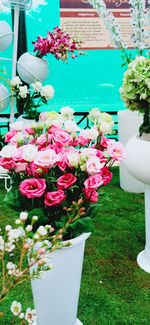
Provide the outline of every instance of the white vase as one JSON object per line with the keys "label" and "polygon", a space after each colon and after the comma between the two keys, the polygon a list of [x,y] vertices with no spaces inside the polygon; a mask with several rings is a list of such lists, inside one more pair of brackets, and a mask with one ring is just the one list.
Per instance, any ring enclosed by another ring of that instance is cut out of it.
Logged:
{"label": "white vase", "polygon": [[[119,141],[125,146],[129,139],[134,135],[138,134],[139,127],[142,123],[143,118],[142,115],[137,112],[133,112],[129,110],[123,110],[118,112],[118,129]],[[142,183],[131,175],[128,170],[124,161],[122,162],[121,162],[119,167],[120,181],[120,187],[124,190],[128,192],[137,193],[143,193],[144,191],[144,187],[143,183]]]}
{"label": "white vase", "polygon": [[36,123],[35,119],[29,119],[25,118],[25,116],[24,115],[20,115],[16,120],[17,121],[22,122],[24,127],[25,127],[29,126],[27,127],[31,126],[35,121]]}
{"label": "white vase", "polygon": [[2,112],[9,106],[10,102],[11,95],[6,87],[2,84],[0,84],[0,112]]}
{"label": "white vase", "polygon": [[7,22],[2,20],[1,22],[0,20],[0,51],[3,51],[7,49],[10,45],[12,41],[12,31],[8,23]]}
{"label": "white vase", "polygon": [[83,325],[77,318],[77,312],[79,295],[81,278],[83,261],[85,244],[86,239],[90,236],[90,233],[85,233],[80,236],[70,241],[71,242],[71,246],[58,250],[50,254],[51,258],[50,263],[54,266],[50,271],[46,272],[46,277],[42,279],[32,280],[32,290],[33,294],[34,304],[37,314],[37,325]]}
{"label": "white vase", "polygon": [[145,271],[149,273],[150,273],[150,133],[142,138],[138,137],[140,136],[135,136],[131,138],[128,142],[126,146],[126,151],[127,155],[126,162],[125,162],[128,169],[132,176],[139,180],[139,181],[144,183],[145,193],[145,224],[146,242],[145,249],[141,252],[139,254],[137,258],[137,261],[140,267]]}
{"label": "white vase", "polygon": [[20,77],[23,81],[29,84],[34,83],[32,82],[38,81],[42,82],[47,78],[48,74],[48,61],[42,58],[39,58],[30,53],[26,52],[19,58],[17,65],[17,70]]}

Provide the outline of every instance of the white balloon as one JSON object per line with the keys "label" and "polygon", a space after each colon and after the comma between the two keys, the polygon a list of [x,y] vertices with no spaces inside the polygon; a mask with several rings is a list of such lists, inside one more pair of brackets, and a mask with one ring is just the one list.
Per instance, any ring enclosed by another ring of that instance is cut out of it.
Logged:
{"label": "white balloon", "polygon": [[2,84],[0,84],[0,112],[4,111],[9,105],[10,101],[11,95],[6,87]]}
{"label": "white balloon", "polygon": [[3,51],[9,47],[12,41],[12,31],[8,23],[7,22],[2,20],[1,22],[0,20],[0,51]]}

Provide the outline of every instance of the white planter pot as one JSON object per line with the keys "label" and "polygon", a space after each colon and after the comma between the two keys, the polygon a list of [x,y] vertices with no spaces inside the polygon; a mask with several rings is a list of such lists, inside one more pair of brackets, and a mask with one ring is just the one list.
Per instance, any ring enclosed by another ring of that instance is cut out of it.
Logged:
{"label": "white planter pot", "polygon": [[[128,141],[133,135],[138,134],[139,127],[142,123],[142,115],[141,115],[137,112],[133,112],[129,110],[123,110],[118,112],[118,129],[119,141],[123,143],[125,146]],[[129,172],[124,162],[121,162],[120,165],[119,169],[120,175],[120,185],[123,190],[134,193],[143,193],[144,191],[144,185],[138,180],[133,177]]]}
{"label": "white planter pot", "polygon": [[7,49],[10,45],[12,41],[12,31],[9,25],[6,21],[0,21],[0,51],[3,51]]}
{"label": "white planter pot", "polygon": [[32,280],[32,289],[35,308],[37,312],[37,325],[78,325],[82,324],[77,318],[77,312],[81,277],[85,244],[86,239],[90,236],[90,233],[85,233],[80,236],[72,240],[71,239],[72,246],[68,247],[58,250],[51,254],[51,258],[50,262],[53,266],[52,270],[48,271],[44,279]]}
{"label": "white planter pot", "polygon": [[126,165],[128,169],[132,176],[136,178],[138,180],[144,183],[145,189],[145,222],[146,242],[145,249],[140,253],[139,254],[137,258],[137,261],[140,267],[145,271],[149,273],[150,273],[150,139],[149,137],[149,141],[145,140],[142,139],[136,136],[133,136],[128,142],[126,146],[127,157],[126,160]]}
{"label": "white planter pot", "polygon": [[23,81],[29,84],[30,84],[36,81],[40,81],[42,82],[47,78],[48,74],[48,61],[42,58],[39,58],[27,52],[26,51],[19,59],[17,65],[17,70],[20,77]]}
{"label": "white planter pot", "polygon": [[27,119],[22,115],[18,117],[16,121],[18,122],[18,121],[23,123],[23,125],[24,127],[29,126],[30,126],[35,122],[37,122],[33,119]]}
{"label": "white planter pot", "polygon": [[0,84],[0,112],[2,112],[9,106],[10,102],[11,95],[6,87],[2,84]]}

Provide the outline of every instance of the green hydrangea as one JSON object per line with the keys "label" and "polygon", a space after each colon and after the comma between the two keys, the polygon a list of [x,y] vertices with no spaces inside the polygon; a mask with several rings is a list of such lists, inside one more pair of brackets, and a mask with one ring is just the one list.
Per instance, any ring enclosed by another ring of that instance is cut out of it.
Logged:
{"label": "green hydrangea", "polygon": [[128,65],[128,68],[124,74],[122,86],[120,90],[121,96],[127,108],[128,108],[133,111],[137,110],[143,113],[145,112],[145,110],[150,108],[150,59],[142,56],[139,56]]}

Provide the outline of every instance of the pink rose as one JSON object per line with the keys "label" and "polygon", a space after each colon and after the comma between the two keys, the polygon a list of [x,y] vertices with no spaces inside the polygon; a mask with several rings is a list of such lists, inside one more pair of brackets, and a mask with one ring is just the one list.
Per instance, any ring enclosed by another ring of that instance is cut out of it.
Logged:
{"label": "pink rose", "polygon": [[91,203],[96,203],[98,200],[98,193],[95,191],[91,192],[90,193],[88,189],[84,188],[83,190],[85,198],[87,198],[85,199]]}
{"label": "pink rose", "polygon": [[107,185],[111,180],[113,175],[109,170],[108,167],[104,167],[102,168],[100,173],[103,179],[103,185]]}
{"label": "pink rose", "polygon": [[88,174],[93,175],[99,173],[101,169],[103,166],[103,164],[101,164],[100,159],[96,156],[92,156],[87,160],[86,165],[86,169]]}
{"label": "pink rose", "polygon": [[27,179],[22,182],[19,187],[19,189],[22,195],[27,197],[30,198],[37,198],[42,196],[46,189],[46,184],[45,179],[41,179],[31,178],[32,179]]}
{"label": "pink rose", "polygon": [[108,142],[111,140],[107,139],[104,135],[101,137],[100,145],[105,148],[107,148],[108,144]]}
{"label": "pink rose", "polygon": [[13,161],[19,162],[24,161],[22,157],[23,153],[23,148],[21,147],[17,148],[16,147],[16,151],[13,153],[12,158],[15,160]]}
{"label": "pink rose", "polygon": [[5,142],[10,142],[11,138],[12,138],[17,134],[17,130],[11,130],[6,134],[5,138]]}
{"label": "pink rose", "polygon": [[29,128],[25,128],[25,131],[30,135],[34,135],[35,134],[35,130],[31,127],[27,127]]}
{"label": "pink rose", "polygon": [[16,173],[25,172],[27,167],[27,163],[23,163],[19,162],[15,164],[15,171]]}
{"label": "pink rose", "polygon": [[96,191],[103,183],[103,179],[101,175],[100,174],[96,174],[96,175],[91,176],[87,179],[85,180],[84,184],[86,189],[91,192]]}
{"label": "pink rose", "polygon": [[15,161],[14,163],[13,159],[9,158],[0,158],[0,166],[7,170],[11,170],[14,169],[15,165]]}
{"label": "pink rose", "polygon": [[53,135],[52,133],[52,138],[55,143],[60,146],[67,146],[72,144],[72,138],[66,131],[57,129],[57,131],[54,131]]}
{"label": "pink rose", "polygon": [[125,151],[124,146],[119,142],[114,141],[116,140],[110,140],[108,144],[108,152],[109,154],[114,160],[119,161],[123,160],[125,157]]}
{"label": "pink rose", "polygon": [[87,145],[90,141],[89,137],[89,133],[88,130],[81,130],[81,131],[78,137],[78,143],[82,146],[83,146]]}
{"label": "pink rose", "polygon": [[50,192],[45,193],[45,195],[44,204],[48,206],[53,206],[57,205],[61,203],[66,199],[66,196],[64,192],[65,191],[59,190],[58,191]]}
{"label": "pink rose", "polygon": [[35,162],[31,162],[31,164],[30,162],[27,168],[27,173],[30,177],[32,174],[32,176],[37,178],[41,177],[44,173],[47,173],[49,169],[47,168],[42,167],[35,164],[33,163]]}
{"label": "pink rose", "polygon": [[67,173],[63,175],[58,178],[57,183],[57,188],[60,190],[64,190],[70,187],[75,183],[77,179],[76,176],[75,176],[71,173]]}

